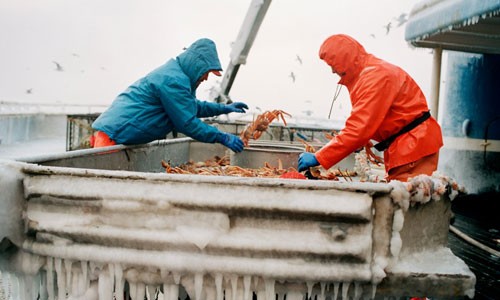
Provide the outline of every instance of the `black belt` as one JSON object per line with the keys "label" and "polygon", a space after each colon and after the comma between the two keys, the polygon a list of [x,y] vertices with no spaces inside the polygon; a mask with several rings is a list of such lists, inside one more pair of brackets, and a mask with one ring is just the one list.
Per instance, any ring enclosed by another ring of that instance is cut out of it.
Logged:
{"label": "black belt", "polygon": [[408,132],[413,129],[426,120],[431,116],[430,111],[426,111],[419,117],[414,120],[410,123],[405,126],[397,133],[391,136],[383,141],[378,143],[374,146],[378,151],[382,151],[386,150],[395,139],[401,135]]}

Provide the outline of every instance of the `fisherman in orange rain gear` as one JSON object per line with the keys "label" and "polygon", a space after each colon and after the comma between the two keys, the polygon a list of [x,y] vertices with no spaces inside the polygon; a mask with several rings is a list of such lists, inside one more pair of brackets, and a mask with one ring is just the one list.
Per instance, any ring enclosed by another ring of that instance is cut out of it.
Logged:
{"label": "fisherman in orange rain gear", "polygon": [[350,95],[352,106],[352,111],[346,122],[345,127],[326,145],[314,154],[310,153],[302,153],[299,158],[298,169],[302,172],[310,167],[320,165],[327,169],[333,166],[354,151],[364,146],[372,139],[379,142],[375,147],[379,150],[384,152],[384,161],[387,180],[395,180],[406,181],[410,178],[420,174],[430,175],[437,169],[439,150],[443,145],[441,129],[438,123],[430,115],[424,94],[414,80],[404,70],[377,57],[365,51],[364,47],[352,37],[343,34],[339,34],[328,37],[320,47],[319,56],[332,68],[332,72],[340,76],[339,84],[346,86]]}

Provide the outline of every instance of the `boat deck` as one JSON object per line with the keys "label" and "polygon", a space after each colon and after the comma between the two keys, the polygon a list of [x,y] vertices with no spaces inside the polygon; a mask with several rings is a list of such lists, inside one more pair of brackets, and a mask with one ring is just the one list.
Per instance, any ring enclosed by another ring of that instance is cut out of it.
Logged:
{"label": "boat deck", "polygon": [[[458,198],[453,202],[452,209],[455,214],[453,226],[465,234],[484,245],[497,251],[500,251],[500,219],[495,215],[499,213],[498,195],[492,196],[484,197],[473,196],[462,199]],[[476,276],[475,299],[499,299],[500,295],[500,257],[492,254],[467,242],[451,231],[448,236],[448,244],[453,253],[465,262]]]}

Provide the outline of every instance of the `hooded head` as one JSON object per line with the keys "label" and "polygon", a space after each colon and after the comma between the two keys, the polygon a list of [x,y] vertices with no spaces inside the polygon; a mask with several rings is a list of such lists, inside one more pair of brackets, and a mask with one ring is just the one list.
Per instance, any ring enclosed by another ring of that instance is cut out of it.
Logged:
{"label": "hooded head", "polygon": [[195,89],[197,84],[207,72],[212,71],[215,75],[220,76],[220,71],[222,71],[215,44],[211,39],[203,38],[196,41],[184,51],[184,52],[177,56],[177,61],[186,75],[190,78],[191,86]]}
{"label": "hooded head", "polygon": [[347,84],[361,72],[364,66],[368,54],[362,45],[350,36],[342,34],[333,35],[326,39],[321,46],[319,52],[320,59],[324,60],[341,78],[340,83],[343,84]]}

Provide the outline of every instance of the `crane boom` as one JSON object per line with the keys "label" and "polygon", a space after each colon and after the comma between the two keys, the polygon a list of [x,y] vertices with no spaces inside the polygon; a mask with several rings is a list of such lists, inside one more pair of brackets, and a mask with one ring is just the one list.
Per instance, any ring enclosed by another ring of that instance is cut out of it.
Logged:
{"label": "crane boom", "polygon": [[230,103],[232,102],[229,96],[229,92],[239,69],[240,65],[245,64],[249,52],[252,46],[258,31],[270,4],[272,0],[252,0],[244,20],[230,54],[230,61],[225,73],[220,87],[220,91],[215,100],[217,102],[226,103]]}

